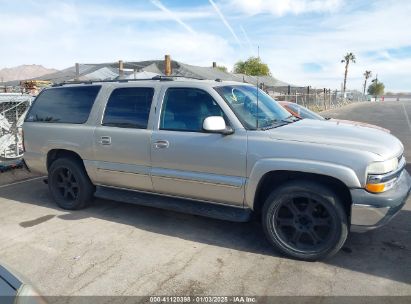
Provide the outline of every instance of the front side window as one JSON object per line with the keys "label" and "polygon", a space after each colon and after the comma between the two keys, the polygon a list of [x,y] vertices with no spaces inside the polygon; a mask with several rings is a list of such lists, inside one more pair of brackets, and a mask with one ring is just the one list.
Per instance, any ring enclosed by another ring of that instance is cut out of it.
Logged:
{"label": "front side window", "polygon": [[101,86],[77,86],[73,87],[63,87],[47,89],[42,92],[35,100],[26,118],[26,122],[68,123],[77,124],[81,124],[86,122],[89,116],[90,112]]}
{"label": "front side window", "polygon": [[164,98],[160,122],[160,129],[167,130],[197,132],[202,132],[202,127],[204,119],[210,116],[221,116],[225,118],[222,110],[213,98],[206,92],[202,90],[193,88],[169,88],[166,93]]}
{"label": "front side window", "polygon": [[119,88],[114,90],[108,100],[102,124],[106,126],[125,128],[131,128],[146,129],[148,122],[150,110],[154,93],[154,88],[139,88]]}
{"label": "front side window", "polygon": [[286,110],[267,94],[261,90],[253,86],[245,85],[230,85],[226,86],[222,86],[214,88],[226,102],[244,126],[246,128],[252,130],[260,129],[278,126],[285,123],[289,123],[289,121],[284,121],[290,117],[290,113]]}

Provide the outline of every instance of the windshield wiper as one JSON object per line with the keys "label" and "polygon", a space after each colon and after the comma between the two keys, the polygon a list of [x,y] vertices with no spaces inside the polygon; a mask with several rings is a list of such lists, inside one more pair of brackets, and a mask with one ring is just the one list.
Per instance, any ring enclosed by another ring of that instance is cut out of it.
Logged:
{"label": "windshield wiper", "polygon": [[[302,119],[292,115],[289,116],[280,120],[275,119],[268,121],[268,125],[258,129],[265,130],[271,129],[275,128],[301,120]],[[290,120],[291,119],[293,120]]]}
{"label": "windshield wiper", "polygon": [[[293,115],[291,115],[287,117],[286,118],[281,120],[282,121],[291,123],[294,122],[301,120],[302,119]],[[289,119],[294,119],[291,121],[287,120]]]}
{"label": "windshield wiper", "polygon": [[277,120],[275,119],[268,122],[270,123],[266,126],[259,129],[264,130],[266,130],[276,128],[287,124],[292,122],[290,122],[282,120]]}

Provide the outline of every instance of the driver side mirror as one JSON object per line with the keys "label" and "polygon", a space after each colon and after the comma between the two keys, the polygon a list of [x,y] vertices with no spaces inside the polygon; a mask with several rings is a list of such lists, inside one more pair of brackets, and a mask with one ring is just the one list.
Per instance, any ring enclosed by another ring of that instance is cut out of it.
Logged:
{"label": "driver side mirror", "polygon": [[234,133],[234,131],[231,127],[226,125],[224,118],[220,116],[210,116],[206,118],[205,118],[203,122],[203,130],[210,133],[219,133],[225,135],[229,135]]}

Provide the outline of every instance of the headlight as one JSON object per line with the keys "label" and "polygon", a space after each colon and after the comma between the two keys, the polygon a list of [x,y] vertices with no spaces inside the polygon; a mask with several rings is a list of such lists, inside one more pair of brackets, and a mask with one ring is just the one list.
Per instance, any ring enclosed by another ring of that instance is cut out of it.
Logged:
{"label": "headlight", "polygon": [[397,174],[392,174],[398,167],[398,158],[394,158],[383,162],[375,162],[370,164],[367,168],[367,174],[368,172],[366,187],[365,187],[369,192],[378,193],[384,192],[392,188],[395,184],[398,178]]}
{"label": "headlight", "polygon": [[389,160],[381,162],[375,162],[370,164],[367,169],[368,174],[382,174],[390,172],[395,170],[398,166],[398,158],[394,158]]}

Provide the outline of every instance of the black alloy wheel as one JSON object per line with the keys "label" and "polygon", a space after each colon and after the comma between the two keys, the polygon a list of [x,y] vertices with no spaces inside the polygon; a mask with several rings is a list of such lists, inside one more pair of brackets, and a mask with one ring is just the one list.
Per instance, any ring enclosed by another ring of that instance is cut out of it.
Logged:
{"label": "black alloy wheel", "polygon": [[265,234],[270,242],[285,255],[302,260],[311,261],[327,258],[337,253],[344,243],[348,234],[347,216],[342,203],[338,195],[333,192],[330,188],[324,185],[310,181],[300,180],[284,183],[271,193],[264,204],[262,215],[262,221]]}
{"label": "black alloy wheel", "polygon": [[80,209],[86,207],[88,203],[92,200],[95,188],[89,178],[82,162],[79,160],[71,158],[59,158],[52,163],[49,169],[48,184],[51,195],[59,207],[70,210]]}
{"label": "black alloy wheel", "polygon": [[331,236],[335,225],[328,205],[311,198],[292,195],[288,198],[282,201],[273,215],[271,224],[275,227],[275,231],[280,239],[291,248],[297,251],[318,251],[324,248]]}
{"label": "black alloy wheel", "polygon": [[66,200],[72,201],[77,199],[79,188],[79,186],[75,177],[72,172],[67,168],[61,167],[59,168],[58,168],[56,173],[57,175],[55,182],[56,182],[56,187],[59,191],[61,196]]}

